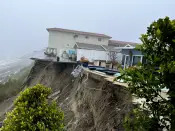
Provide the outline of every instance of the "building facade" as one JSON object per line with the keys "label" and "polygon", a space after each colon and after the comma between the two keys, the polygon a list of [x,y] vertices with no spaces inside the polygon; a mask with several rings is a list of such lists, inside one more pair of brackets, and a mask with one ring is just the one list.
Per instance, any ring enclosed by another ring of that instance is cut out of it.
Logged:
{"label": "building facade", "polygon": [[144,62],[144,58],[142,52],[137,50],[133,47],[125,47],[127,48],[123,48],[121,52],[122,54],[122,63],[121,63],[124,68],[127,68],[131,66],[134,66],[139,63],[143,63]]}
{"label": "building facade", "polygon": [[107,61],[108,59],[107,52],[105,48],[101,45],[89,44],[82,43],[78,43],[73,47],[76,49],[77,57],[77,61],[81,60],[82,57],[84,57],[90,61],[90,62],[94,62],[96,60],[103,60]]}
{"label": "building facade", "polygon": [[[46,54],[52,56],[56,56],[60,58],[58,59],[62,61],[69,60],[78,61],[83,57],[87,58],[90,62],[99,61],[116,61],[125,67],[123,68],[134,65],[139,62],[142,62],[143,56],[140,52],[135,50],[135,47],[138,43],[127,42],[123,41],[113,40],[109,40],[113,37],[103,34],[95,33],[79,31],[66,29],[58,28],[46,28],[49,33],[48,47],[46,51]],[[130,53],[132,52],[132,58],[130,54]]]}
{"label": "building facade", "polygon": [[78,31],[65,29],[57,28],[48,28],[47,30],[49,33],[48,48],[53,48],[57,49],[57,56],[61,56],[64,51],[68,49],[73,49],[77,42],[78,43],[84,43],[98,45],[108,45],[108,42],[111,37],[103,34],[94,33]]}

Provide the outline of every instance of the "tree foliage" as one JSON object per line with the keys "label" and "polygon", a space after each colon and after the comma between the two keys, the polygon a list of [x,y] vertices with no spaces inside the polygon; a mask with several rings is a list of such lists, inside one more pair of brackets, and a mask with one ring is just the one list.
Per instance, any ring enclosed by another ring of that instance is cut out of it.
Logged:
{"label": "tree foliage", "polygon": [[[133,112],[129,115],[125,121],[125,128],[129,130],[133,130],[133,129],[137,130],[141,129],[142,130],[147,130],[154,131],[166,129],[169,130],[175,130],[175,20],[171,20],[167,17],[154,22],[147,28],[147,33],[142,35],[141,40],[143,43],[139,48],[140,51],[142,51],[147,61],[145,64],[140,64],[135,67],[127,68],[123,73],[122,78],[128,82],[129,87],[128,87],[131,93],[135,94],[137,98],[143,98],[146,100],[143,104],[142,108],[139,107],[133,110]],[[161,90],[166,88],[168,90],[167,95],[170,97],[162,97]]]}
{"label": "tree foliage", "polygon": [[64,115],[62,111],[58,108],[57,107],[55,102],[51,102],[49,105],[47,98],[50,93],[51,93],[51,89],[46,87],[39,84],[35,86],[30,88],[25,89],[15,101],[14,104],[14,108],[11,112],[7,113],[7,117],[4,121],[3,127],[0,130],[3,131],[20,131],[24,130],[31,131],[57,131],[62,131],[63,129],[63,121]]}

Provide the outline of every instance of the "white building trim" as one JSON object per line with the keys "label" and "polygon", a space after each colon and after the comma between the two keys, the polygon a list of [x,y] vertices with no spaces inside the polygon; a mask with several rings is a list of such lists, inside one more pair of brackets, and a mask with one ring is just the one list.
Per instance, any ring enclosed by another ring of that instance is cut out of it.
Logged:
{"label": "white building trim", "polygon": [[135,49],[135,47],[115,47],[115,49]]}

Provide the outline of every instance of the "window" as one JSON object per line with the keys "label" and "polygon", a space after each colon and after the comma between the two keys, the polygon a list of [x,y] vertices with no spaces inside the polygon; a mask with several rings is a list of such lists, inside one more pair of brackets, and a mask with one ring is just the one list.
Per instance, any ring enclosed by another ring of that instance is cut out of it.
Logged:
{"label": "window", "polygon": [[127,54],[125,59],[126,61],[125,62],[127,63],[125,63],[127,67],[130,65],[130,58]]}
{"label": "window", "polygon": [[133,54],[133,56],[132,60],[133,58],[132,62],[132,66],[137,65],[140,61],[141,63],[142,57],[142,56],[137,55],[139,56],[134,56]]}
{"label": "window", "polygon": [[125,61],[125,55],[122,55],[122,65],[124,65]]}
{"label": "window", "polygon": [[90,36],[85,36],[86,39],[90,38],[88,37]]}
{"label": "window", "polygon": [[74,38],[78,38],[78,35],[74,35]]}
{"label": "window", "polygon": [[98,38],[98,41],[102,41],[102,38]]}
{"label": "window", "polygon": [[124,67],[125,68],[126,68],[130,66],[130,56],[128,55],[123,55],[122,58],[122,64]]}

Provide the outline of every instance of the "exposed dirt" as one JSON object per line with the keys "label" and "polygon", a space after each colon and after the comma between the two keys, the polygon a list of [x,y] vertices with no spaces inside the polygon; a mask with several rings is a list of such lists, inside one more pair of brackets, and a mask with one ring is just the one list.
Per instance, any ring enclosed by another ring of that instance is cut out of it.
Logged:
{"label": "exposed dirt", "polygon": [[124,87],[118,86],[101,78],[96,78],[92,74],[88,74],[84,71],[83,75],[76,78],[72,78],[71,73],[76,65],[70,64],[62,64],[64,63],[55,64],[47,62],[37,61],[31,72],[30,76],[30,80],[28,82],[28,86],[32,86],[38,83],[45,85],[52,88],[53,93],[49,98],[56,100],[59,106],[61,107],[65,114],[65,124],[68,131],[110,131],[113,129],[121,131],[123,130],[122,122],[125,115],[131,108],[131,97],[125,89]]}
{"label": "exposed dirt", "polygon": [[57,103],[65,113],[65,120],[66,130],[71,131],[123,131],[123,119],[126,113],[130,110],[132,105],[131,98],[130,94],[126,91],[124,87],[116,85],[106,80],[101,77],[96,77],[92,74],[86,72],[82,73],[79,77],[75,78],[71,75],[71,73],[76,65],[72,64],[56,63],[58,64],[44,61],[36,61],[34,66],[32,69],[27,81],[26,86],[32,86],[39,83],[52,88],[52,93],[49,97],[49,99],[56,100]]}

